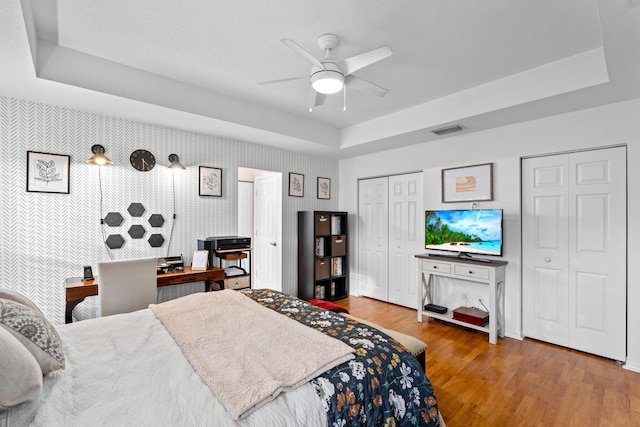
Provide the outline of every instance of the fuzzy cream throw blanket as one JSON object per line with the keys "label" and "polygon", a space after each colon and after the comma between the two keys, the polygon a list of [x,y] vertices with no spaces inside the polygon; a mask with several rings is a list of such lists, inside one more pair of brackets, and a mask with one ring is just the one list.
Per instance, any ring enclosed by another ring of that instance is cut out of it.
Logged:
{"label": "fuzzy cream throw blanket", "polygon": [[344,343],[278,313],[233,290],[224,290],[213,292],[194,294],[149,307],[173,337],[185,356],[232,418],[241,419],[282,392],[294,389],[324,372],[354,357],[352,348]]}

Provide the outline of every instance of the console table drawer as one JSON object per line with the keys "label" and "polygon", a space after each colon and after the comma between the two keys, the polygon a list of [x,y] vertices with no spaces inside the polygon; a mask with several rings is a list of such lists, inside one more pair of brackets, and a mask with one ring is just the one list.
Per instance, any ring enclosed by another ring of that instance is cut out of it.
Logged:
{"label": "console table drawer", "polygon": [[490,276],[490,272],[489,269],[478,267],[466,265],[454,265],[454,273],[455,275],[471,277],[488,280]]}
{"label": "console table drawer", "polygon": [[451,264],[449,263],[444,263],[429,261],[424,261],[423,260],[422,265],[423,270],[427,271],[428,270],[434,270],[439,272],[442,273],[450,274],[451,272]]}

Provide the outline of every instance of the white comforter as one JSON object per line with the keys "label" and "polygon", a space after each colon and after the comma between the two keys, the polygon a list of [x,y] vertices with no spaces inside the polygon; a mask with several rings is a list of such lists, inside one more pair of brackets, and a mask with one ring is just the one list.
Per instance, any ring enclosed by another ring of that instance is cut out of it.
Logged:
{"label": "white comforter", "polygon": [[227,416],[224,409],[184,357],[170,335],[148,308],[137,312],[89,320],[58,327],[64,347],[67,369],[52,373],[45,377],[42,403],[32,425],[45,427],[60,426],[235,426],[327,426],[327,419],[320,400],[310,384],[306,384],[291,392],[284,393],[241,421],[234,421]]}

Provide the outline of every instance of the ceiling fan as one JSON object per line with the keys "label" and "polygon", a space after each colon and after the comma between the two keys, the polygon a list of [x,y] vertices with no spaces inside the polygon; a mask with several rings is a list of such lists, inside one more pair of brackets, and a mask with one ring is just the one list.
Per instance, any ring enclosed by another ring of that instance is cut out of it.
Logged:
{"label": "ceiling fan", "polygon": [[[336,93],[345,88],[353,89],[382,97],[389,91],[384,88],[354,75],[351,73],[391,56],[394,52],[386,45],[343,60],[338,62],[334,59],[332,53],[339,43],[339,38],[334,34],[323,34],[317,40],[319,47],[325,52],[325,56],[321,61],[293,40],[285,39],[280,40],[312,65],[309,75],[261,82],[260,85],[265,85],[303,79],[310,79],[312,94],[315,90],[315,98],[309,112],[314,107],[323,104],[327,95]],[[344,95],[344,110],[346,110],[346,89]]]}

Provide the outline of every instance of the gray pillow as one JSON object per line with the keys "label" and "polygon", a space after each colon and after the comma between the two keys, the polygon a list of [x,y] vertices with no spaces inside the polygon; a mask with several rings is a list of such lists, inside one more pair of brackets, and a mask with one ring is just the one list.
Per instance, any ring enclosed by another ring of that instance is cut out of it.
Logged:
{"label": "gray pillow", "polygon": [[24,427],[30,425],[34,419],[38,411],[41,399],[42,390],[40,390],[36,393],[30,399],[16,406],[10,407],[4,407],[0,406],[0,427]]}
{"label": "gray pillow", "polygon": [[37,309],[32,308],[17,302],[5,299],[0,299],[0,326],[17,338],[33,356],[38,363],[43,375],[65,367],[65,361],[61,340],[56,330]]}
{"label": "gray pillow", "polygon": [[6,299],[17,302],[32,308],[38,312],[38,313],[42,314],[41,310],[37,306],[36,304],[32,302],[29,298],[17,292],[4,288],[0,288],[0,299]]}
{"label": "gray pillow", "polygon": [[0,408],[5,407],[5,408],[15,406],[27,401],[35,394],[39,393],[42,387],[43,382],[41,369],[36,360],[22,343],[4,328],[0,328]]}

